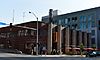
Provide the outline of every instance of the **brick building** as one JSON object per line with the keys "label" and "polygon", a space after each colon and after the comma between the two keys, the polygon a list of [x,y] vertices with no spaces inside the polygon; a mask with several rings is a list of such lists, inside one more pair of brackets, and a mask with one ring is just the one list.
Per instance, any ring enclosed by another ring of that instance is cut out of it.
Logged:
{"label": "brick building", "polygon": [[[91,47],[90,38],[90,33],[80,31],[74,30],[60,26],[61,25],[57,25],[59,26],[52,24],[52,28],[50,28],[50,24],[47,24],[39,21],[38,37],[39,43],[39,52],[40,52],[42,47],[46,47],[48,53],[49,53],[54,49],[58,50],[57,51],[59,50],[65,53],[66,52],[68,51],[70,47],[77,48],[79,48],[80,43],[84,43],[83,44],[87,49],[87,47]],[[32,46],[36,47],[36,36],[37,38],[36,32],[37,34],[36,27],[37,29],[36,24],[37,26],[36,21],[32,21],[30,22],[23,23],[21,24],[13,25],[12,28],[8,26],[6,27],[0,28],[0,47],[3,48],[9,48],[16,49],[20,50],[25,53],[31,53]],[[32,29],[28,29],[29,27]],[[26,28],[27,26],[28,28]]]}
{"label": "brick building", "polygon": [[[3,46],[5,48],[12,48],[20,50],[24,52],[26,52],[27,49],[29,51],[30,50],[32,45],[36,46],[34,45],[36,45],[36,36],[37,38],[36,33],[36,21],[33,22],[29,22],[16,25],[12,26],[12,28],[8,27],[10,26],[6,27],[0,28],[0,42],[1,48]],[[39,37],[39,43],[43,45],[40,45],[40,46],[44,45],[42,46],[45,46],[47,38],[47,33],[46,28],[47,30],[47,25],[43,24],[45,23],[39,22],[39,35],[38,33]],[[23,27],[28,27],[32,28],[34,29],[28,29]],[[21,26],[22,26],[22,27],[18,27]]]}

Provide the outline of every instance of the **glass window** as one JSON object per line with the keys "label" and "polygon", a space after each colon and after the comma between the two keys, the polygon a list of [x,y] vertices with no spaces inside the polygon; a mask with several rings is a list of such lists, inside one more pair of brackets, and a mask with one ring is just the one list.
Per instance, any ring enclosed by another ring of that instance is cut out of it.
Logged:
{"label": "glass window", "polygon": [[21,30],[18,31],[18,36],[22,35],[21,34]]}
{"label": "glass window", "polygon": [[68,19],[65,19],[65,24],[67,24],[68,23]]}
{"label": "glass window", "polygon": [[80,21],[83,21],[83,16],[80,16]]}
{"label": "glass window", "polygon": [[80,28],[81,30],[85,30],[86,28],[86,23],[80,23]]}
{"label": "glass window", "polygon": [[74,17],[72,17],[72,20],[74,20]]}
{"label": "glass window", "polygon": [[86,21],[86,16],[80,16],[80,21]]}
{"label": "glass window", "polygon": [[56,21],[55,19],[54,24],[57,24],[57,20]]}
{"label": "glass window", "polygon": [[21,36],[25,35],[24,34],[24,30],[21,30]]}
{"label": "glass window", "polygon": [[64,26],[65,20],[63,18],[61,21],[61,25],[62,23]]}
{"label": "glass window", "polygon": [[86,21],[86,16],[82,17],[84,18],[84,21]]}
{"label": "glass window", "polygon": [[91,22],[88,22],[87,29],[88,27],[88,32],[91,32]]}
{"label": "glass window", "polygon": [[88,16],[88,21],[92,20],[92,16],[90,16],[92,15]]}
{"label": "glass window", "polygon": [[93,37],[95,34],[95,30],[92,30],[91,33]]}
{"label": "glass window", "polygon": [[75,20],[77,20],[77,17],[75,17]]}
{"label": "glass window", "polygon": [[85,31],[86,27],[86,23],[83,23],[83,28]]}
{"label": "glass window", "polygon": [[61,20],[60,19],[58,24],[61,24]]}
{"label": "glass window", "polygon": [[31,35],[34,35],[34,31],[32,29],[31,31]]}
{"label": "glass window", "polygon": [[70,22],[70,18],[68,18],[68,22]]}
{"label": "glass window", "polygon": [[83,30],[83,23],[80,23],[80,29]]}
{"label": "glass window", "polygon": [[25,36],[29,35],[28,34],[28,30],[25,30]]}
{"label": "glass window", "polygon": [[95,27],[95,21],[92,21],[91,27]]}
{"label": "glass window", "polygon": [[91,22],[88,22],[88,28],[91,28]]}
{"label": "glass window", "polygon": [[9,38],[10,37],[10,33],[7,33],[7,37]]}
{"label": "glass window", "polygon": [[91,40],[92,44],[95,44],[95,38],[92,38],[92,42]]}

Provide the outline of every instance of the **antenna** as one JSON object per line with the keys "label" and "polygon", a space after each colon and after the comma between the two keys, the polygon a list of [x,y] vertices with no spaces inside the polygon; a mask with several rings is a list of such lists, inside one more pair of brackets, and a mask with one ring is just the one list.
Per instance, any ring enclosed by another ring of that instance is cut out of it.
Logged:
{"label": "antenna", "polygon": [[13,8],[13,16],[12,23],[14,23],[14,12],[15,12]]}
{"label": "antenna", "polygon": [[25,13],[25,12],[23,12],[23,21],[24,23]]}

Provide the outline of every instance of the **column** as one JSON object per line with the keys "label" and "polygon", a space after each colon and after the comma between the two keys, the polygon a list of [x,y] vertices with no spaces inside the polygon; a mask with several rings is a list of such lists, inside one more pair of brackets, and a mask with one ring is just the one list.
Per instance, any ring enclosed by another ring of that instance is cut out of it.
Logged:
{"label": "column", "polygon": [[48,43],[47,50],[49,54],[50,54],[52,50],[52,32],[53,24],[51,22],[48,26],[48,38],[47,45]]}
{"label": "column", "polygon": [[61,53],[61,42],[62,30],[62,26],[60,24],[58,27],[58,37],[57,46],[57,50],[60,51],[60,55]]}
{"label": "column", "polygon": [[88,33],[84,32],[84,45],[86,49],[87,47],[87,34]]}
{"label": "column", "polygon": [[79,44],[82,43],[82,33],[83,32],[79,31]]}
{"label": "column", "polygon": [[66,28],[65,35],[65,53],[69,52],[69,28]]}
{"label": "column", "polygon": [[89,47],[93,47],[91,45],[91,35],[92,34],[88,33],[89,37],[88,36],[89,43]]}
{"label": "column", "polygon": [[73,36],[72,41],[72,45],[74,49],[76,46],[76,31],[74,29],[72,33],[73,34],[72,38]]}

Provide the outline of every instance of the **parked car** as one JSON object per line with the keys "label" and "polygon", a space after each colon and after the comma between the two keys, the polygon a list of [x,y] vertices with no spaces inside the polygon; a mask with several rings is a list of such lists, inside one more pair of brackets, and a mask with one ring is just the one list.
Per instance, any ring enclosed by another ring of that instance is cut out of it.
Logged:
{"label": "parked car", "polygon": [[93,57],[100,56],[100,51],[94,50],[90,51],[89,50],[86,54],[86,57]]}

